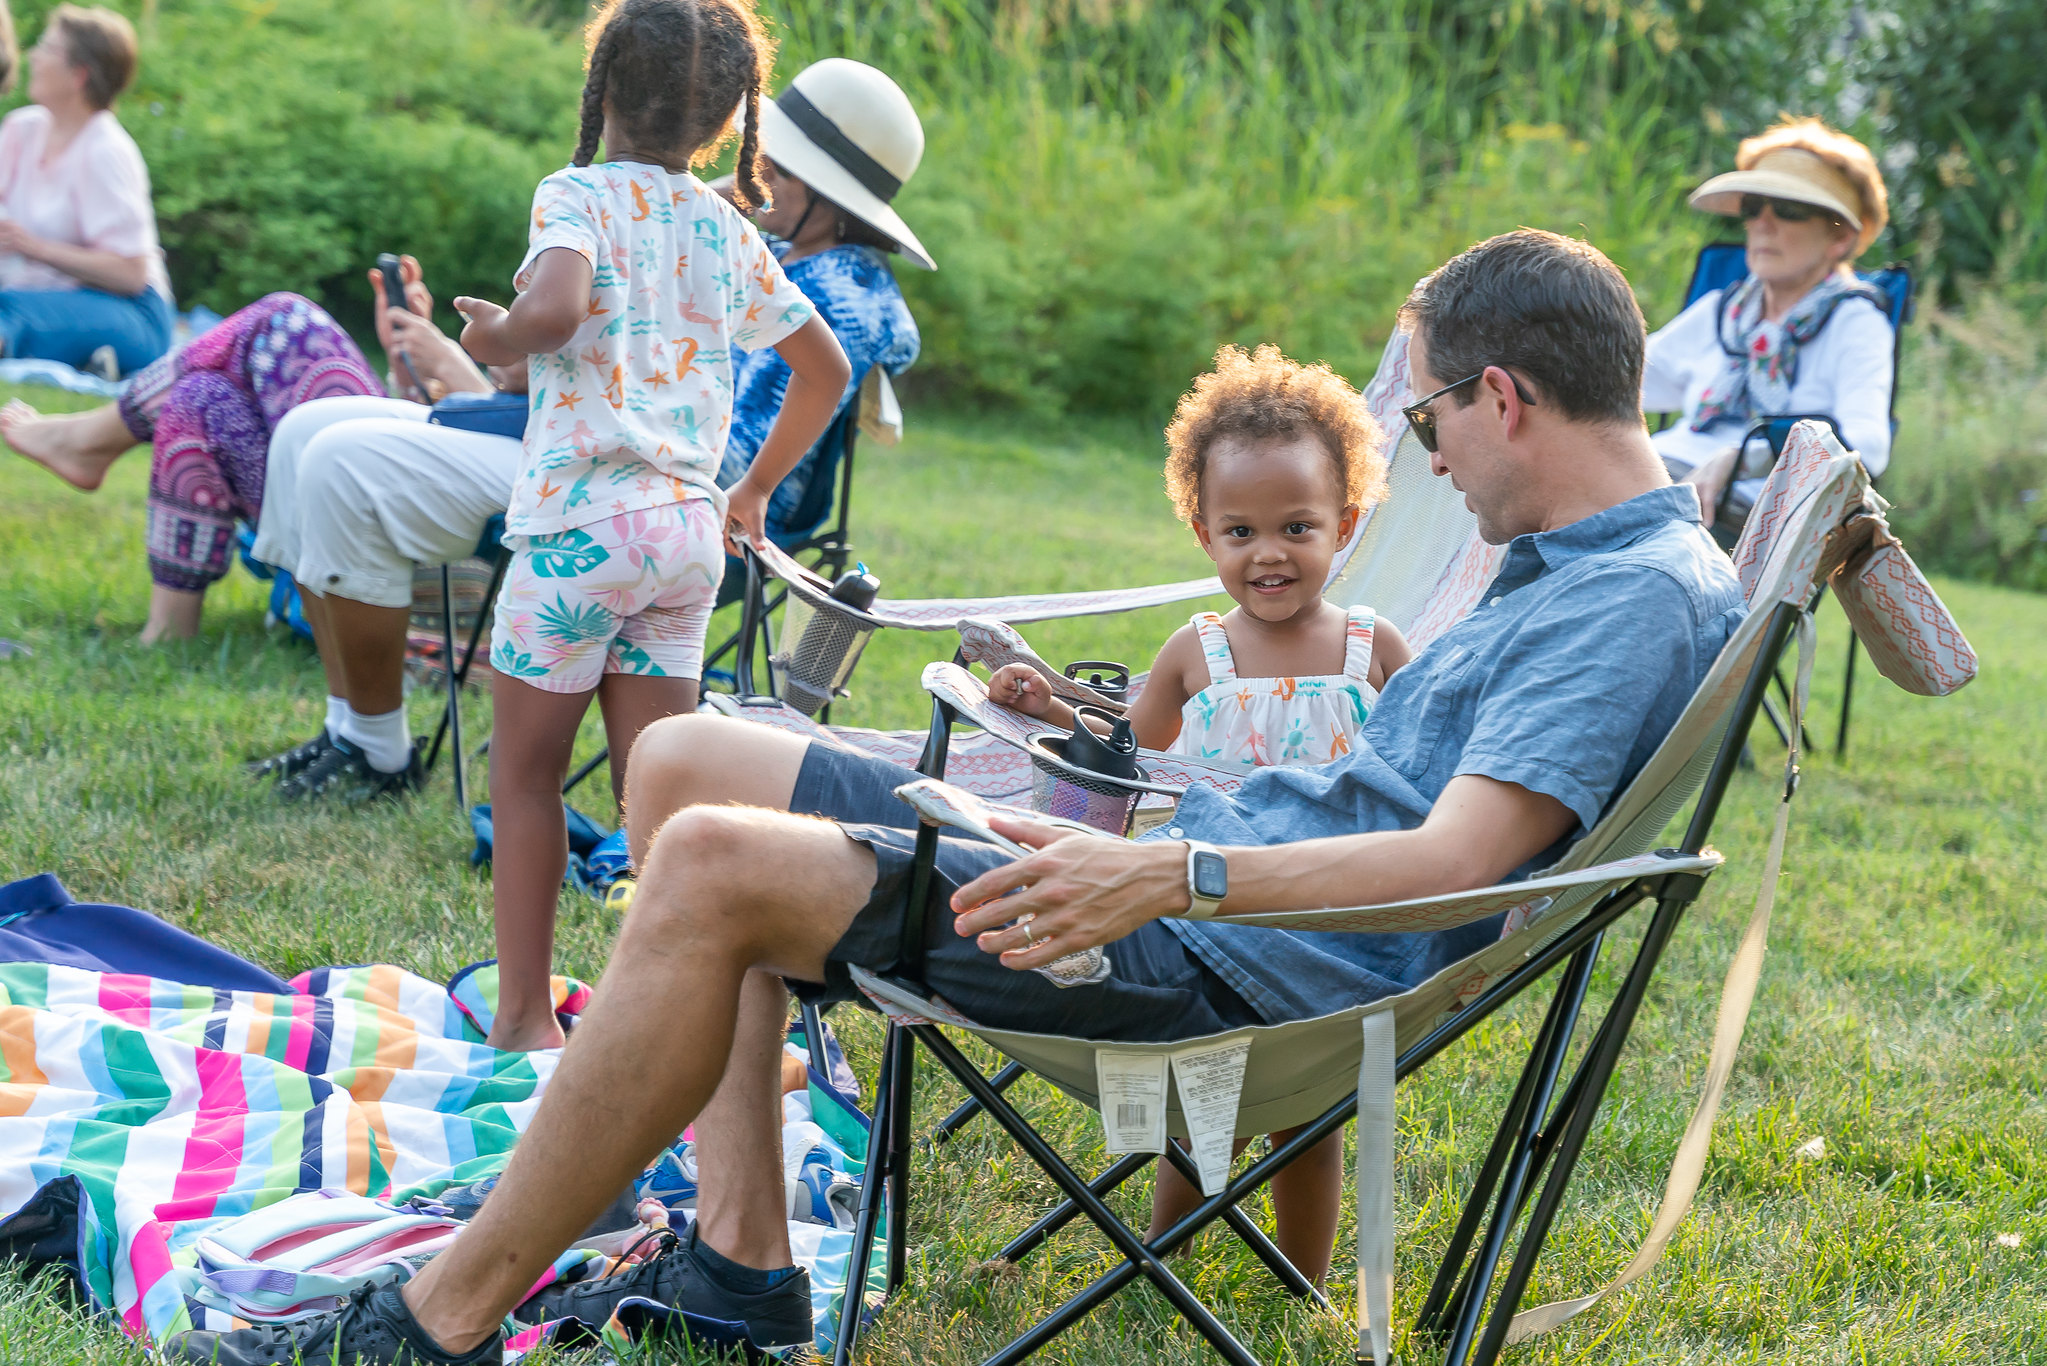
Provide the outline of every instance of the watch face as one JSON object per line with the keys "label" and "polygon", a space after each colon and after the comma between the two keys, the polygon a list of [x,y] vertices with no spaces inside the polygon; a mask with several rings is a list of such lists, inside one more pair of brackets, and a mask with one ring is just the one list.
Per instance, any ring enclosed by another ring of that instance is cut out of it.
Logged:
{"label": "watch face", "polygon": [[1203,898],[1219,900],[1226,895],[1228,884],[1226,862],[1223,855],[1214,852],[1200,851],[1193,856],[1192,867],[1193,882],[1196,893]]}

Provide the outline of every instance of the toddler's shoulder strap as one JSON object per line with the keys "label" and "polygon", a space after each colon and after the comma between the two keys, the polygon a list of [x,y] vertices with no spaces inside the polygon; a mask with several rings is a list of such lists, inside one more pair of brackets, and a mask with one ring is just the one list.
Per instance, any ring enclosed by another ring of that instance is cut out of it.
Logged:
{"label": "toddler's shoulder strap", "polygon": [[1354,604],[1348,610],[1344,671],[1344,676],[1351,681],[1368,685],[1373,649],[1373,641],[1376,615],[1370,607]]}
{"label": "toddler's shoulder strap", "polygon": [[1220,615],[1212,611],[1193,614],[1190,622],[1200,639],[1211,684],[1235,680],[1237,676],[1228,638]]}

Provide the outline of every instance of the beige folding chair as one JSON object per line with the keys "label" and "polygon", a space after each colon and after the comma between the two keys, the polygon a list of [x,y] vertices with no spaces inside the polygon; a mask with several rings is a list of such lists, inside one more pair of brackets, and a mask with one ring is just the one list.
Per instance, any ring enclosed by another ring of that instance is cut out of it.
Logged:
{"label": "beige folding chair", "polygon": [[[1227,1360],[1245,1366],[1257,1360],[1164,1264],[1163,1255],[1218,1218],[1226,1221],[1294,1294],[1315,1292],[1238,1207],[1286,1165],[1358,1117],[1359,1361],[1391,1361],[1393,1085],[1561,965],[1559,984],[1429,1293],[1415,1331],[1440,1346],[1448,1363],[1492,1362],[1507,1342],[1551,1326],[1647,1271],[1689,1204],[1756,976],[1797,762],[1793,744],[1764,890],[1725,993],[1706,1094],[1695,1113],[1648,1245],[1611,1287],[1583,1300],[1516,1313],[1664,946],[1722,859],[1705,844],[1775,664],[1795,635],[1801,643],[1794,723],[1810,671],[1809,613],[1823,583],[1880,578],[1871,556],[1893,552],[1890,583],[1911,566],[1888,537],[1862,467],[1819,428],[1804,429],[1788,447],[1736,556],[1751,610],[1647,765],[1558,864],[1531,878],[1475,891],[1388,904],[1231,917],[1233,924],[1334,932],[1442,930],[1505,912],[1502,938],[1411,990],[1312,1019],[1160,1045],[1109,1043],[984,1028],[919,987],[923,909],[940,827],[953,825],[993,839],[987,803],[928,777],[898,789],[921,819],[907,924],[898,961],[854,974],[861,988],[890,1019],[850,1266],[868,1266],[886,1217],[886,1289],[901,1285],[910,1160],[910,1096],[921,1043],[1060,1188],[1066,1200],[996,1255],[1014,1262],[1078,1215],[1096,1226],[1123,1257],[1120,1263],[987,1360],[1008,1364],[1032,1354],[1140,1274]],[[1091,1108],[1113,1102],[1109,1149],[1123,1154],[1093,1181],[1084,1180],[945,1036],[944,1027],[965,1030]],[[1162,1155],[1202,1188],[1202,1204],[1149,1244],[1106,1206],[1105,1195]],[[1915,570],[1910,610],[1892,616],[1901,658],[1935,641],[1945,665],[1899,679],[1919,692],[1949,692],[1973,676],[1973,656]],[[997,716],[971,673],[942,662],[925,671],[935,706],[924,771],[943,772],[953,722],[971,720],[1007,744],[1024,729]],[[1575,1073],[1563,1076],[1605,932],[1633,908],[1652,906],[1641,944]],[[1295,1126],[1297,1135],[1231,1176],[1230,1139]],[[1656,839],[1696,792],[1699,797],[1678,848],[1651,851]],[[850,1304],[836,1335],[837,1361],[849,1361],[860,1323]],[[1519,1245],[1501,1277],[1501,1262],[1518,1225]]]}

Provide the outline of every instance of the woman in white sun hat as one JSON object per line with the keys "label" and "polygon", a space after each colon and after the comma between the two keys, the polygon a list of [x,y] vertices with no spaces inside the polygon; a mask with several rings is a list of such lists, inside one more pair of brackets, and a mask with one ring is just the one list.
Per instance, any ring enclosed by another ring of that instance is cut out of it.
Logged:
{"label": "woman in white sun hat", "polygon": [[1648,340],[1644,378],[1644,410],[1682,413],[1682,419],[1652,438],[1674,477],[1697,484],[1708,524],[1730,479],[1753,473],[1736,469],[1741,438],[1760,415],[1828,413],[1873,476],[1883,471],[1891,451],[1890,402],[1894,374],[1893,331],[1877,292],[1854,276],[1852,266],[1888,222],[1887,190],[1874,158],[1865,145],[1810,118],[1789,119],[1739,145],[1735,171],[1708,179],[1689,199],[1694,208],[1743,220],[1749,278],[1729,288],[1707,293]]}
{"label": "woman in white sun hat", "polygon": [[[884,72],[860,62],[832,57],[809,66],[773,101],[762,104],[760,133],[769,203],[756,217],[790,281],[808,297],[835,333],[851,364],[851,376],[838,412],[854,401],[870,368],[878,365],[891,376],[901,374],[919,355],[919,332],[885,257],[895,253],[926,269],[935,269],[934,261],[890,203],[918,166],[925,145],[921,124],[906,95]],[[782,403],[790,369],[770,347],[735,355],[733,424],[718,482],[729,486],[743,476]],[[830,512],[839,448],[831,429],[782,482],[769,503],[766,530],[785,547],[813,533]],[[728,596],[735,595],[745,576],[727,568]]]}

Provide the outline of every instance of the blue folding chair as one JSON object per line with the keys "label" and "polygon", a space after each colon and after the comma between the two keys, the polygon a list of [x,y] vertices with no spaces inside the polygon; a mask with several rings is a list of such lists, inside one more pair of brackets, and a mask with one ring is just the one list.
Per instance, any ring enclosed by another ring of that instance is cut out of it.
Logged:
{"label": "blue folding chair", "polygon": [[[1895,379],[1901,358],[1903,329],[1916,311],[1915,281],[1909,266],[1895,261],[1873,271],[1856,271],[1858,279],[1878,290],[1884,311],[1893,328],[1893,382],[1889,405],[1890,425],[1895,438],[1897,385]],[[1745,243],[1720,241],[1700,249],[1683,303],[1687,309],[1711,291],[1726,289],[1748,278]],[[1801,420],[1824,420],[1840,436],[1840,429],[1833,415],[1820,412],[1761,416],[1744,437],[1743,446],[1758,438],[1767,441],[1773,463],[1792,427]],[[1836,736],[1836,755],[1844,754],[1848,736],[1859,642],[1850,630],[1842,706]],[[1728,526],[1715,525],[1714,532],[1729,547],[1738,537],[1747,512],[1744,507]]]}

